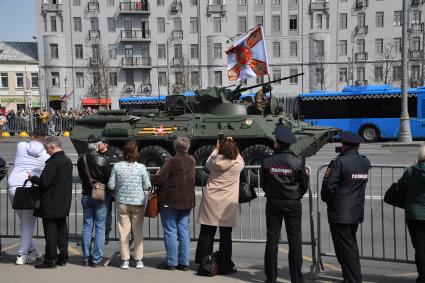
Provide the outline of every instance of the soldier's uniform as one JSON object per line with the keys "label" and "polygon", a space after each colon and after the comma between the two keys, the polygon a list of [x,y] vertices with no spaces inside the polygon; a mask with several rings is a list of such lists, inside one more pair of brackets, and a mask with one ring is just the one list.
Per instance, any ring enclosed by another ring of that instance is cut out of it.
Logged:
{"label": "soldier's uniform", "polygon": [[325,173],[322,185],[321,197],[323,201],[327,203],[327,210],[331,233],[337,258],[342,268],[344,283],[362,282],[362,278],[356,234],[358,228],[358,224],[363,222],[364,214],[365,189],[367,183],[370,166],[370,162],[367,157],[363,156],[358,153],[358,147],[363,138],[352,132],[344,132],[340,134],[343,145],[343,150],[335,159],[331,161]]}
{"label": "soldier's uniform", "polygon": [[261,184],[267,198],[266,211],[267,240],[265,254],[265,267],[266,282],[274,283],[277,279],[277,268],[278,248],[283,218],[285,223],[289,245],[289,266],[291,278],[291,282],[304,282],[301,271],[302,261],[302,249],[301,245],[302,241],[301,226],[302,211],[301,200],[308,188],[308,177],[305,170],[305,160],[295,154],[289,149],[289,145],[296,142],[296,138],[290,130],[279,125],[276,129],[275,136],[277,140],[286,145],[275,150],[274,154],[263,161],[261,171]]}
{"label": "soldier's uniform", "polygon": [[260,114],[264,114],[268,105],[268,100],[263,89],[261,89],[256,93],[255,98],[255,100],[257,111]]}

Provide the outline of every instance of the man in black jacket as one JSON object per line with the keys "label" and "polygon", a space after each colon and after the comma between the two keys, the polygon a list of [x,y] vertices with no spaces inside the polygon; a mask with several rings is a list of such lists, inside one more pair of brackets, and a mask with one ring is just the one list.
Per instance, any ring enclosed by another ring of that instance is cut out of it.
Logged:
{"label": "man in black jacket", "polygon": [[[46,244],[44,262],[36,266],[36,268],[55,268],[57,265],[62,266],[66,265],[68,258],[68,231],[66,218],[69,214],[72,197],[72,178],[73,166],[71,161],[62,150],[61,143],[57,137],[48,137],[44,143],[47,153],[51,156],[47,161],[44,169],[40,177],[36,176],[32,176],[31,172],[28,172],[28,177],[33,184],[39,185],[40,189],[40,207],[34,211],[34,216],[42,218]],[[59,255],[56,253],[59,248]]]}
{"label": "man in black jacket", "polygon": [[295,136],[289,129],[282,126],[277,126],[275,133],[275,151],[273,155],[264,160],[261,169],[261,184],[267,198],[266,211],[267,240],[265,254],[265,274],[267,278],[265,282],[270,283],[276,282],[277,278],[277,265],[278,247],[282,224],[284,218],[289,246],[289,265],[291,282],[295,282],[300,283],[304,282],[301,270],[302,263],[301,230],[301,224],[302,212],[301,199],[308,189],[308,178],[305,167],[305,160],[295,154],[289,149],[290,145],[296,142]]}
{"label": "man in black jacket", "polygon": [[370,162],[368,158],[359,154],[358,149],[362,139],[359,135],[351,132],[339,133],[342,141],[342,151],[335,159],[331,161],[325,173],[322,185],[321,198],[327,205],[328,219],[337,259],[341,266],[344,280],[344,283],[355,283],[362,282],[361,270],[356,235],[358,224],[363,222],[364,213],[365,190],[368,179],[368,174],[370,167]]}

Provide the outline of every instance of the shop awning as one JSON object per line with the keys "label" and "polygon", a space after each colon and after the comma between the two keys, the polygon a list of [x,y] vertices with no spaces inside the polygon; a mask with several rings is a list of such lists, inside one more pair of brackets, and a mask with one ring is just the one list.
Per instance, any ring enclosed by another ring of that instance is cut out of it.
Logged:
{"label": "shop awning", "polygon": [[[83,98],[82,101],[83,106],[94,106],[99,105],[99,98]],[[100,105],[111,105],[112,101],[111,98],[105,99],[107,98],[101,98],[100,101]]]}

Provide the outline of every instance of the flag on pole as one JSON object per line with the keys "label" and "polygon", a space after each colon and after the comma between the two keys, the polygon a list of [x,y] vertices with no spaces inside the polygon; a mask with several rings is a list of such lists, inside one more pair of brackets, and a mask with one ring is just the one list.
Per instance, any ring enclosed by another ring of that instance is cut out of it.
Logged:
{"label": "flag on pole", "polygon": [[25,93],[27,96],[31,95],[31,84],[29,79],[27,77],[26,82],[26,88]]}
{"label": "flag on pole", "polygon": [[62,95],[60,99],[62,100],[66,100],[70,98],[73,94],[74,92],[74,88],[72,91],[67,94],[66,91],[63,96]]}
{"label": "flag on pole", "polygon": [[230,80],[243,80],[249,77],[260,77],[269,73],[268,66],[265,42],[262,27],[257,27],[242,38],[234,42],[234,44],[226,51],[228,63],[228,69],[227,73]]}

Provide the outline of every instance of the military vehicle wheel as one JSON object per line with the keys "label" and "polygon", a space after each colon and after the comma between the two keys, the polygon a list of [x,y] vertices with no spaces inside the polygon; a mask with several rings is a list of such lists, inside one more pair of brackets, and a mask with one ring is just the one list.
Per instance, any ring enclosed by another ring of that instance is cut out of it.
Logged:
{"label": "military vehicle wheel", "polygon": [[[196,166],[205,166],[208,158],[212,152],[215,148],[215,146],[211,145],[205,145],[200,147],[193,153],[194,159],[195,157]],[[204,168],[206,169],[198,170],[196,172],[196,185],[201,186],[202,186],[206,185],[208,178],[209,173],[208,169]]]}
{"label": "military vehicle wheel", "polygon": [[[274,151],[269,147],[264,145],[258,144],[248,147],[243,150],[242,155],[243,158],[246,166],[251,165],[249,166],[256,165],[260,165],[262,160],[267,157],[271,155]],[[247,181],[249,179],[251,184],[255,185],[253,186],[258,186],[258,169],[247,169],[243,172],[245,173],[244,175]]]}
{"label": "military vehicle wheel", "polygon": [[171,154],[164,148],[160,146],[146,146],[141,149],[139,153],[140,158],[140,162],[144,164],[147,167],[161,167],[164,163],[166,159],[171,157]]}

